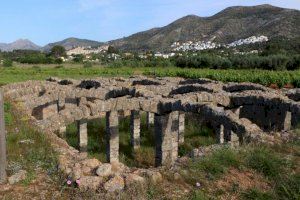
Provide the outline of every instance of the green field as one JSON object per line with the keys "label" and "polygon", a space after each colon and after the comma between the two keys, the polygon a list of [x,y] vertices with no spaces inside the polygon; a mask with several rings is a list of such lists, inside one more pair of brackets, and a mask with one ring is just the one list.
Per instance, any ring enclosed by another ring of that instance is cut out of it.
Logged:
{"label": "green field", "polygon": [[85,68],[80,65],[66,64],[64,66],[46,65],[37,66],[23,65],[20,67],[12,67],[8,68],[0,67],[0,85],[17,82],[20,82],[28,80],[43,80],[52,76],[63,78],[69,78],[80,79],[97,77],[102,76],[122,76],[126,77],[136,75],[157,76],[162,77],[169,76],[173,77],[196,78],[207,78],[227,82],[249,82],[258,83],[267,86],[274,84],[280,87],[282,87],[287,84],[291,84],[296,87],[300,87],[300,70],[294,71],[279,71],[255,70],[232,70],[196,69],[169,67],[159,67],[155,68],[149,67],[118,67],[94,66],[90,68]]}

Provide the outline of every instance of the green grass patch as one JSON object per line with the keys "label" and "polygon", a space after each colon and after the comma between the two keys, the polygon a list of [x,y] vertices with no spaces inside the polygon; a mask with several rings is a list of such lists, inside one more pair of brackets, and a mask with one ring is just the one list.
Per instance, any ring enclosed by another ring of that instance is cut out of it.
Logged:
{"label": "green grass patch", "polygon": [[274,198],[275,197],[271,194],[267,192],[263,192],[258,189],[254,188],[252,189],[250,189],[244,192],[243,192],[241,196],[243,200],[273,200]]}
{"label": "green grass patch", "polygon": [[193,183],[200,179],[204,172],[207,176],[208,177],[212,179],[218,178],[219,176],[223,174],[231,167],[239,168],[241,164],[240,156],[239,156],[238,152],[235,151],[229,148],[224,148],[220,150],[217,150],[211,154],[207,156],[202,159],[199,159],[194,162],[191,163],[190,168],[191,172],[190,175],[192,179],[194,179]]}
{"label": "green grass patch", "polygon": [[229,69],[225,70],[205,69],[192,69],[173,67],[121,67],[121,65],[118,67],[96,66],[82,68],[84,67],[73,64],[66,64],[66,67],[58,67],[50,65],[42,65],[39,67],[32,67],[32,65],[27,65],[24,67],[8,67],[10,68],[0,67],[0,85],[16,82],[20,82],[28,80],[43,80],[51,76],[54,76],[62,78],[76,78],[80,79],[97,77],[102,76],[130,76],[136,74],[142,75],[163,77],[168,76],[172,77],[195,78],[209,78],[215,80],[226,82],[250,82],[257,83],[268,86],[271,84],[277,84],[280,88],[286,84],[292,84],[297,87],[300,87],[300,70],[294,71],[279,71],[257,70],[256,69],[250,70],[239,70]]}
{"label": "green grass patch", "polygon": [[279,175],[287,165],[287,160],[275,153],[270,149],[270,148],[262,146],[264,147],[258,147],[251,149],[250,150],[246,152],[246,165],[250,168],[262,173],[267,177],[275,177]]}
{"label": "green grass patch", "polygon": [[50,174],[56,173],[57,157],[45,135],[33,129],[29,122],[24,119],[20,119],[20,112],[16,110],[15,105],[6,104],[5,115],[9,116],[9,123],[6,124],[7,134],[7,146],[8,168],[7,166],[8,176],[15,173],[22,169],[27,171],[27,178],[21,183],[27,185],[35,178],[37,169],[42,169],[46,171]]}

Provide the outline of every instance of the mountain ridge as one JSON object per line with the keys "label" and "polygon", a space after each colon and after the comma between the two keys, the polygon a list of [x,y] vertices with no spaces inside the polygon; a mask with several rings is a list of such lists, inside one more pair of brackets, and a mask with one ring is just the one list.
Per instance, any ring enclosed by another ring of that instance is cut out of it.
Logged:
{"label": "mountain ridge", "polygon": [[0,43],[0,50],[24,49],[26,47],[33,50],[49,51],[53,46],[58,45],[64,46],[68,50],[78,46],[87,47],[91,46],[95,47],[103,45],[111,45],[124,51],[146,51],[150,50],[157,51],[165,51],[170,50],[171,44],[175,42],[198,41],[212,41],[219,43],[230,43],[237,40],[247,38],[253,36],[257,36],[264,35],[271,39],[277,37],[294,38],[300,36],[300,22],[300,12],[299,10],[276,7],[269,4],[263,4],[255,6],[235,6],[229,7],[211,16],[203,17],[195,15],[187,15],[163,27],[157,27],[130,35],[130,36],[106,42],[101,42],[90,40],[71,37],[58,42],[50,43],[43,47],[39,47],[27,39],[27,46],[18,41],[8,44]]}
{"label": "mountain ridge", "polygon": [[288,38],[292,38],[300,36],[300,28],[298,31],[297,27],[300,27],[300,11],[298,10],[282,8],[266,4],[255,6],[237,6],[229,7],[212,16],[206,17],[202,17],[195,15],[188,15],[177,20],[164,27],[153,29],[146,31],[140,32],[124,38],[111,41],[108,43],[122,50],[168,50],[172,43],[180,41],[204,41],[213,39],[217,42],[222,43],[229,43],[237,40],[254,36],[264,35],[270,38],[282,36]]}
{"label": "mountain ridge", "polygon": [[11,43],[0,43],[0,49],[1,51],[5,51],[22,50],[40,50],[41,47],[37,45],[31,41],[27,39],[19,39]]}

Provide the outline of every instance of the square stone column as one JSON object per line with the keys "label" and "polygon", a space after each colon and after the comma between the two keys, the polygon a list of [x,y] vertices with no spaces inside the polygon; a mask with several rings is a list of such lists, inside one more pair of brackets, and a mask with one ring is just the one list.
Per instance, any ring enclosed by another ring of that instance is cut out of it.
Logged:
{"label": "square stone column", "polygon": [[65,98],[59,97],[57,102],[57,106],[58,112],[59,112],[64,109],[65,105]]}
{"label": "square stone column", "polygon": [[141,121],[140,116],[140,112],[138,111],[131,111],[130,126],[131,142],[132,145],[134,149],[138,149],[140,146],[140,125]]}
{"label": "square stone column", "polygon": [[219,144],[223,144],[224,142],[224,125],[221,124],[218,128],[216,128],[217,141]]}
{"label": "square stone column", "polygon": [[285,115],[284,124],[284,130],[287,131],[291,129],[292,125],[292,113],[287,111]]}
{"label": "square stone column", "polygon": [[236,147],[239,146],[240,142],[240,138],[238,136],[235,132],[231,131],[231,136],[230,143],[232,147]]}
{"label": "square stone column", "polygon": [[147,112],[146,115],[146,119],[147,127],[150,128],[152,124],[153,126],[154,122],[154,113]]}
{"label": "square stone column", "polygon": [[178,112],[174,112],[165,115],[161,115],[155,114],[155,136],[156,148],[155,165],[157,166],[166,165],[170,165],[174,164],[178,157]]}
{"label": "square stone column", "polygon": [[185,113],[183,112],[179,112],[178,119],[179,117],[178,121],[179,119],[178,123],[179,125],[178,130],[179,128],[178,135],[178,140],[179,144],[183,144],[184,143],[184,139],[185,125]]}
{"label": "square stone column", "polygon": [[118,112],[116,111],[106,112],[106,138],[107,142],[106,149],[107,161],[110,162],[118,162],[119,160],[119,125]]}
{"label": "square stone column", "polygon": [[77,120],[78,132],[78,141],[79,151],[82,152],[87,152],[88,139],[87,126],[87,120],[79,120],[78,122]]}

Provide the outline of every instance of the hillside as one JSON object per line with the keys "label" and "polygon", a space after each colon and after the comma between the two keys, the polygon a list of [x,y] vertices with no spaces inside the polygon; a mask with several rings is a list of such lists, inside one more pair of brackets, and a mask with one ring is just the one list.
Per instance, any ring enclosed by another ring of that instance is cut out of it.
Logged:
{"label": "hillside", "polygon": [[82,47],[87,47],[91,46],[93,47],[102,45],[103,43],[91,40],[84,39],[72,38],[68,38],[59,42],[51,43],[42,48],[45,52],[46,51],[50,50],[53,46],[57,45],[64,46],[67,50],[71,49],[75,47],[81,46]]}
{"label": "hillside", "polygon": [[157,28],[135,34],[125,38],[112,41],[109,43],[123,50],[167,50],[173,42],[180,41],[192,41],[213,40],[220,43],[229,43],[242,38],[247,38],[254,35],[264,35],[272,38],[282,36],[288,38],[292,38],[300,36],[300,11],[298,10],[287,9],[276,7],[269,5],[258,5],[260,6],[244,7],[230,7],[210,17],[201,17],[194,15],[190,15],[182,18],[162,28]]}
{"label": "hillside", "polygon": [[0,43],[0,50],[3,51],[7,51],[20,50],[18,49],[22,50],[26,49],[27,50],[39,50],[41,47],[35,44],[29,40],[25,39],[20,39],[16,41],[11,43]]}

